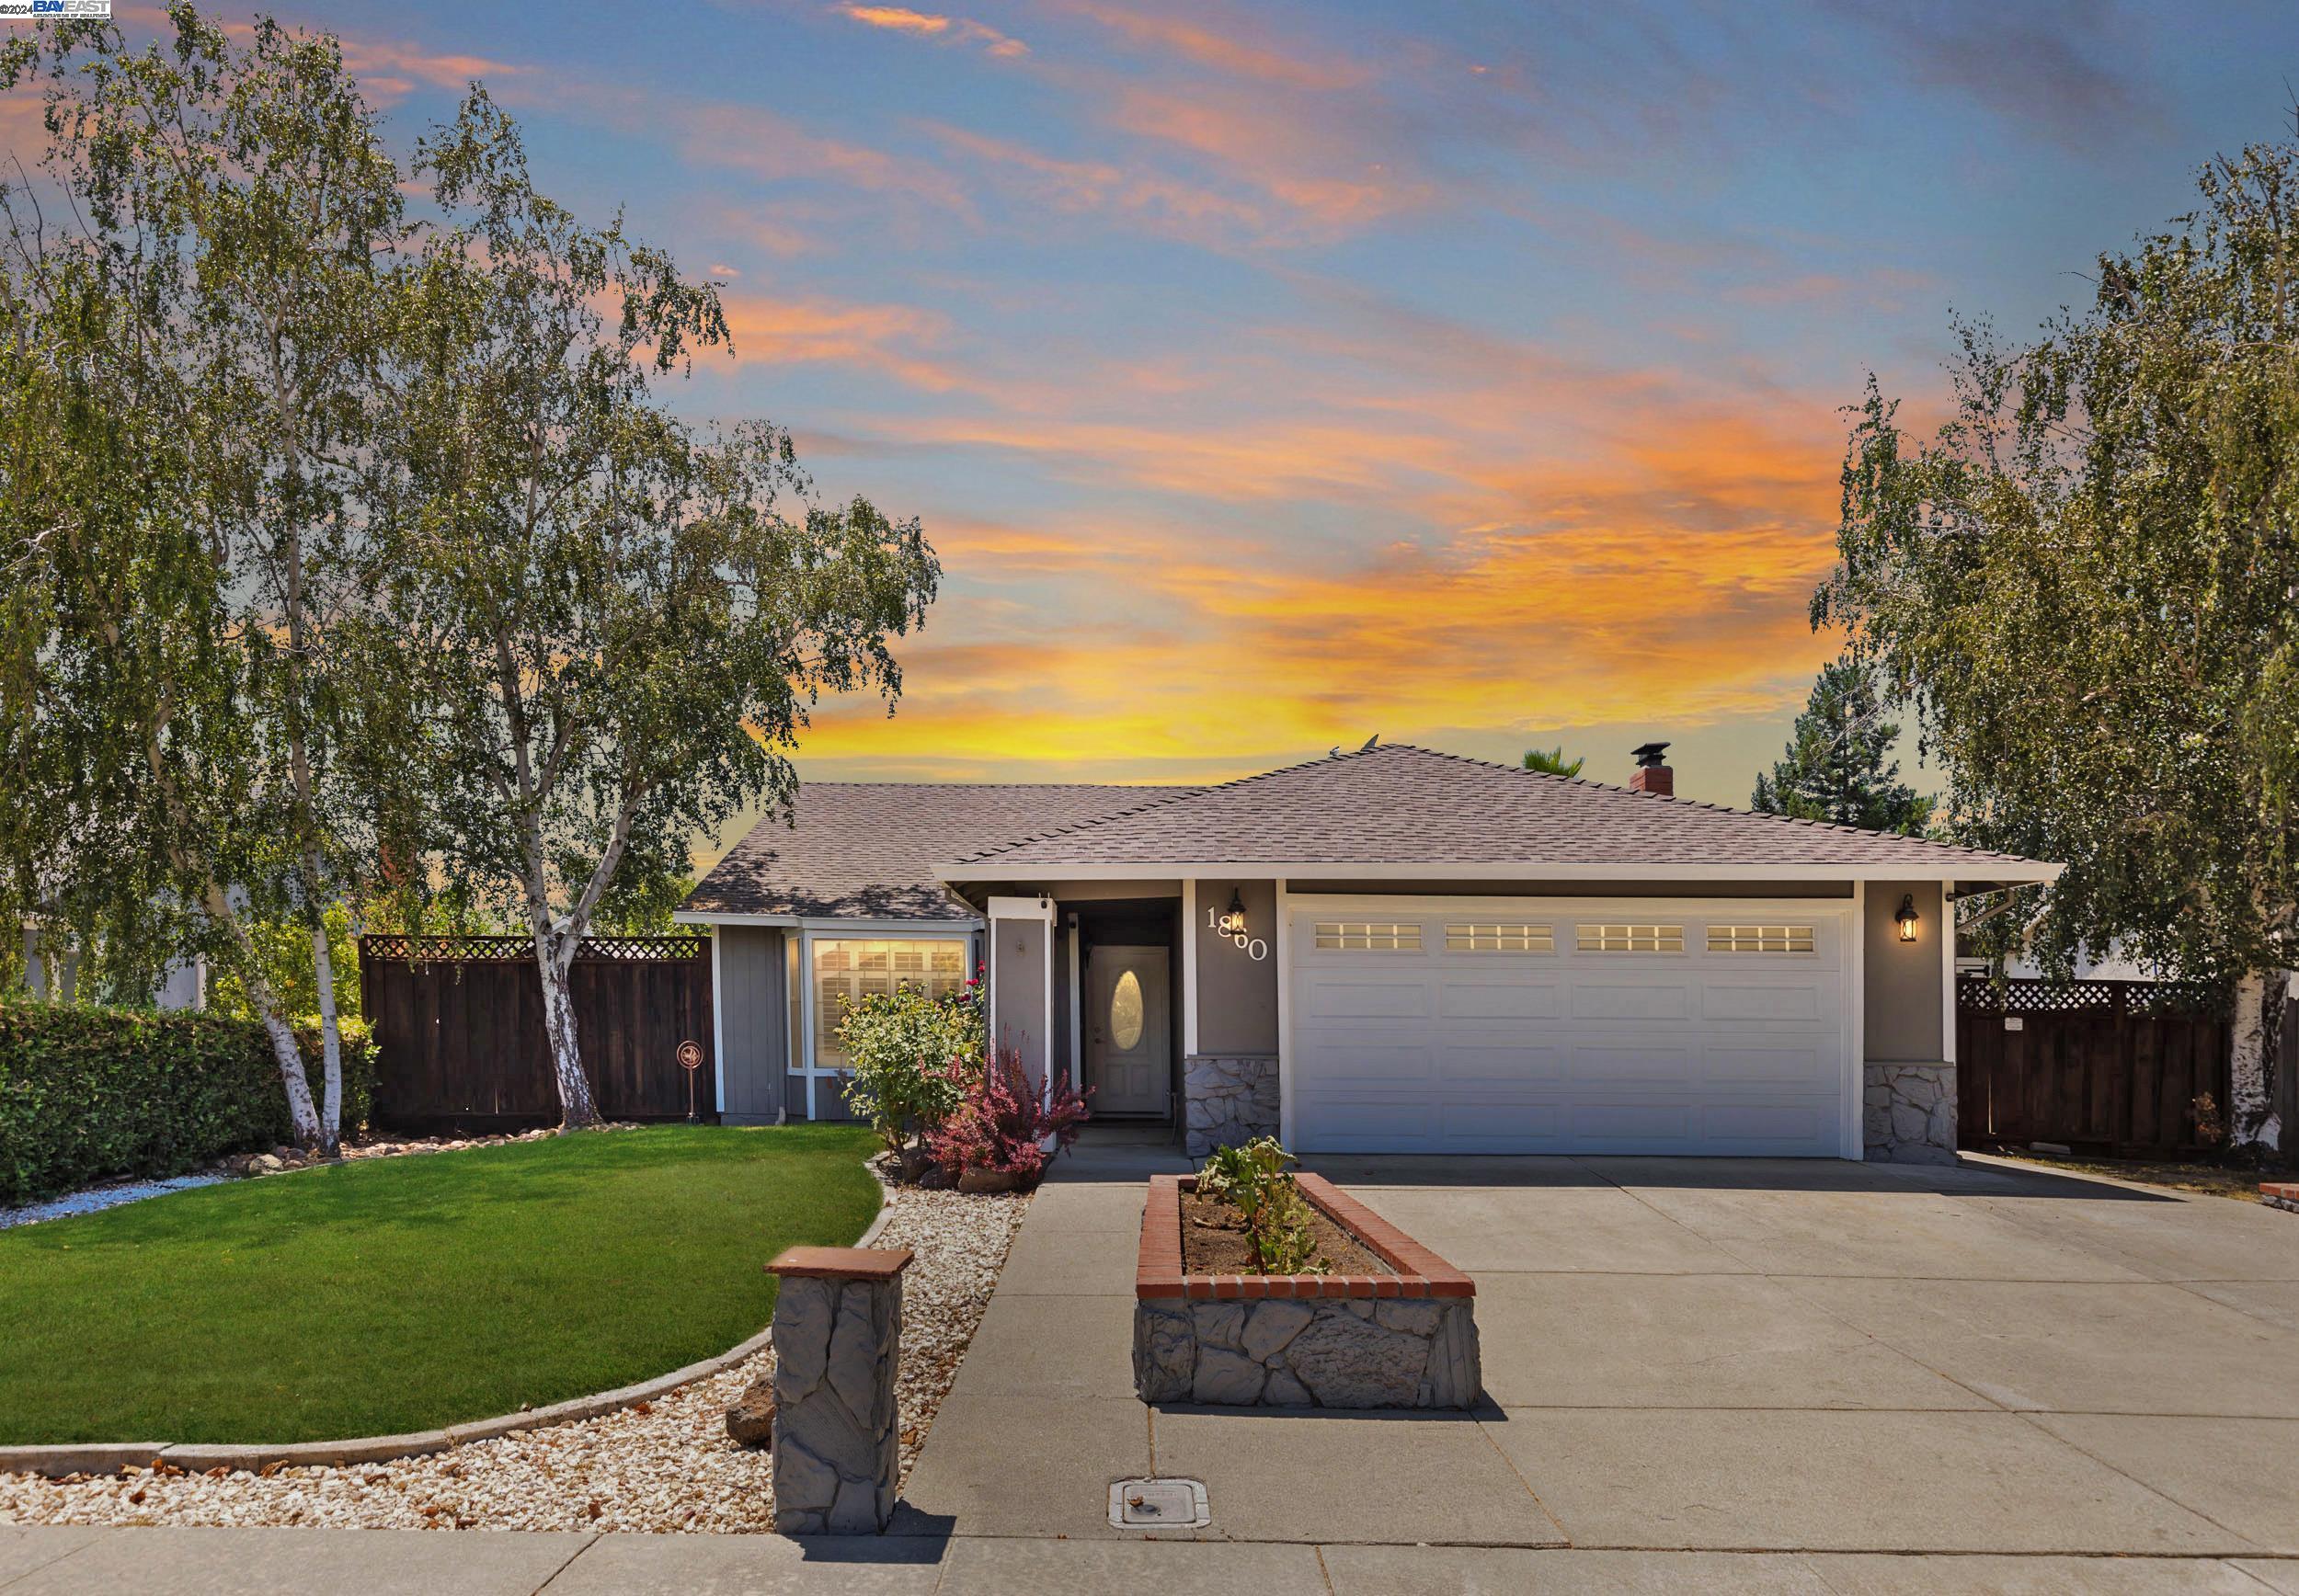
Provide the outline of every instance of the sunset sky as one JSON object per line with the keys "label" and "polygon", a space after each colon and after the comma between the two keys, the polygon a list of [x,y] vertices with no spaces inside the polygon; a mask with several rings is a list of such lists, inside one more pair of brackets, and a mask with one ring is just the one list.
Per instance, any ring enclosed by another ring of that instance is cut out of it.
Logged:
{"label": "sunset sky", "polygon": [[800,764],[813,777],[1180,780],[1235,775],[1382,735],[1495,758],[1560,741],[1618,781],[1635,742],[1673,739],[1680,792],[1742,804],[1834,644],[1807,628],[1807,597],[1830,560],[1844,418],[1870,367],[1921,416],[1939,414],[1951,307],[2019,332],[2086,292],[2089,260],[2187,206],[2192,168],[2213,151],[2276,134],[2299,63],[2299,11],[2290,5],[1859,4],[1641,6],[981,0],[962,11],[806,2],[649,6],[299,2],[280,15],[335,30],[408,142],[476,74],[523,118],[541,182],[595,218],[625,205],[635,229],[723,283],[737,344],[679,396],[695,416],[765,416],[792,426],[824,492],[921,516],[948,575],[925,632],[902,650],[908,690],[891,720],[874,702],[824,706]]}

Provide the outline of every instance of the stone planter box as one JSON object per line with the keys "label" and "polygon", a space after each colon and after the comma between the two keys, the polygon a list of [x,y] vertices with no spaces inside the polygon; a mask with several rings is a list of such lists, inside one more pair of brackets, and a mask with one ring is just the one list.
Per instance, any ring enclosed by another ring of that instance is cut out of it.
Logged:
{"label": "stone planter box", "polygon": [[1137,1396],[1146,1403],[1347,1408],[1468,1408],[1482,1389],[1472,1280],[1317,1175],[1304,1174],[1298,1179],[1303,1197],[1395,1271],[1380,1275],[1189,1275],[1183,1272],[1181,1193],[1195,1188],[1195,1176],[1155,1176],[1148,1192],[1138,1264],[1133,1358]]}

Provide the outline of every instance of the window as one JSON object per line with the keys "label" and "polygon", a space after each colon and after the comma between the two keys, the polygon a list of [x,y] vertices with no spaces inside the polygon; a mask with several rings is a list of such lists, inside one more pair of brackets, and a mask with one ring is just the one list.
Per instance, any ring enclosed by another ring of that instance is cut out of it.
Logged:
{"label": "window", "polygon": [[1319,951],[1364,952],[1422,952],[1422,927],[1417,923],[1366,922],[1320,922],[1315,929],[1315,945]]}
{"label": "window", "polygon": [[1576,948],[1581,952],[1621,953],[1680,953],[1684,952],[1683,926],[1664,924],[1583,924],[1577,927]]}
{"label": "window", "polygon": [[1815,952],[1814,929],[1808,925],[1712,925],[1707,929],[1706,946],[1709,952],[1736,953],[1807,954]]}
{"label": "window", "polygon": [[1547,924],[1447,924],[1446,947],[1447,952],[1551,953],[1554,950],[1552,928]]}
{"label": "window", "polygon": [[1139,1044],[1145,1031],[1145,1019],[1143,991],[1136,971],[1127,968],[1120,975],[1112,993],[1107,1020],[1111,1043],[1119,1053],[1128,1053]]}
{"label": "window", "polygon": [[843,1069],[849,1064],[838,1043],[837,1032],[846,1003],[914,986],[937,998],[961,989],[966,977],[966,941],[956,940],[875,940],[818,939],[812,943],[814,959],[815,1066],[818,1069]]}

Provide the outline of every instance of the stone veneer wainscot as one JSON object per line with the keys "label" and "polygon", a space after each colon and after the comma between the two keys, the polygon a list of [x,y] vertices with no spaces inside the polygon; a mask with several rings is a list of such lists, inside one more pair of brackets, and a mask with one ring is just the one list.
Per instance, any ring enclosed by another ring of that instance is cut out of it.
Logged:
{"label": "stone veneer wainscot", "polygon": [[1155,1176],[1146,1202],[1137,1276],[1134,1363],[1137,1394],[1142,1401],[1236,1406],[1465,1408],[1475,1405],[1482,1387],[1472,1280],[1322,1179],[1307,1173],[1298,1178],[1302,1195],[1396,1271],[1381,1275],[1186,1275],[1182,1269],[1181,1192],[1195,1189],[1195,1177]]}
{"label": "stone veneer wainscot", "polygon": [[1952,1166],[1957,1160],[1957,1080],[1953,1063],[1866,1063],[1863,1118],[1865,1157],[1869,1161]]}
{"label": "stone veneer wainscot", "polygon": [[1187,1156],[1201,1160],[1219,1146],[1240,1146],[1259,1136],[1280,1134],[1279,1060],[1275,1054],[1193,1054],[1184,1060],[1183,1089]]}

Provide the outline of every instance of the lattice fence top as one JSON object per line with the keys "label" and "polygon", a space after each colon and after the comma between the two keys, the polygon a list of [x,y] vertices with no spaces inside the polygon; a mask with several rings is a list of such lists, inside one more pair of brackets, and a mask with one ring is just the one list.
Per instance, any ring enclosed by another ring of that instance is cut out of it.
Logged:
{"label": "lattice fence top", "polygon": [[2225,997],[2205,986],[2189,983],[2099,980],[2059,983],[2031,978],[2013,978],[1997,985],[1984,975],[1964,975],[1958,980],[1958,1006],[1962,1010],[1993,1014],[2025,1015],[2061,1013],[2110,1015],[2211,1014],[2224,1008]]}
{"label": "lattice fence top", "polygon": [[[532,940],[520,936],[477,936],[371,934],[359,939],[362,958],[386,962],[431,963],[493,963],[532,961],[534,955]],[[698,935],[604,936],[585,939],[577,953],[578,962],[660,963],[708,958],[709,938]]]}

